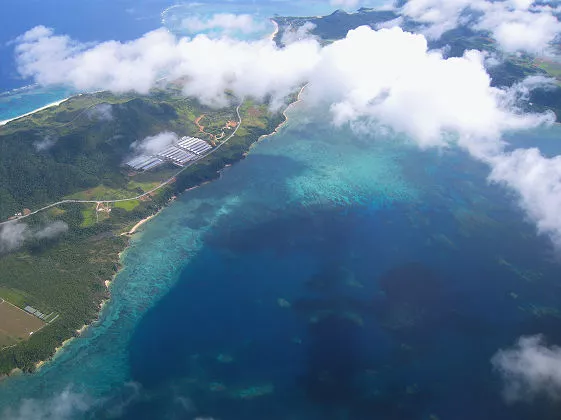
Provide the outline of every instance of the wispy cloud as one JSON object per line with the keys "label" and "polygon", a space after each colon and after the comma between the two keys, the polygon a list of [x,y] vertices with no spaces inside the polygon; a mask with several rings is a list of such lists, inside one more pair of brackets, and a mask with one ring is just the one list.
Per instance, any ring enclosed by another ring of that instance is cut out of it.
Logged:
{"label": "wispy cloud", "polygon": [[130,145],[135,155],[149,154],[148,155],[157,153],[163,150],[167,147],[172,145],[177,142],[179,138],[177,134],[172,132],[163,132],[156,135],[147,137],[141,140],[136,141]]}
{"label": "wispy cloud", "polygon": [[504,395],[507,401],[512,402],[520,400],[531,400],[536,397],[545,396],[557,400],[561,397],[561,348],[557,346],[547,346],[542,336],[532,336],[530,337],[521,337],[512,348],[498,351],[492,358],[492,364],[502,377],[504,382]]}
{"label": "wispy cloud", "polygon": [[67,232],[69,227],[65,222],[57,221],[44,225],[38,228],[32,229],[26,224],[20,222],[15,221],[0,225],[0,254],[11,252],[16,250],[22,247],[26,241],[36,239],[40,240],[47,239],[53,239]]}
{"label": "wispy cloud", "polygon": [[489,31],[503,50],[510,52],[522,51],[538,54],[545,52],[561,31],[561,23],[557,17],[558,10],[548,3],[530,0],[507,0],[501,1],[479,0],[408,0],[402,8],[398,8],[404,15],[425,24],[424,33],[431,38],[438,38],[445,32],[464,24],[478,30]]}
{"label": "wispy cloud", "polygon": [[2,412],[2,419],[9,420],[67,420],[74,419],[83,414],[90,408],[91,401],[83,395],[75,393],[68,389],[48,400],[37,400],[29,399],[23,400],[19,407],[14,409],[7,409]]}
{"label": "wispy cloud", "polygon": [[33,144],[35,148],[38,152],[42,152],[48,150],[54,146],[58,140],[57,137],[51,135],[47,135],[40,140],[35,141]]}
{"label": "wispy cloud", "polygon": [[56,221],[41,228],[34,233],[34,237],[38,239],[50,239],[55,238],[67,232],[69,228],[65,222],[60,221]]}
{"label": "wispy cloud", "polygon": [[[531,89],[545,86],[550,82],[543,78],[528,79],[508,89],[492,87],[485,65],[488,55],[479,51],[467,51],[463,57],[445,58],[441,51],[430,51],[425,35],[408,33],[399,28],[373,30],[369,27],[360,27],[349,32],[345,38],[324,46],[304,33],[289,42],[285,48],[279,48],[270,40],[243,42],[226,38],[212,39],[203,35],[192,38],[177,37],[164,30],[157,30],[128,43],[111,42],[90,46],[56,34],[50,29],[38,27],[20,37],[16,50],[20,73],[44,84],[69,84],[79,89],[148,92],[163,73],[169,75],[171,80],[182,79],[184,93],[214,107],[229,104],[228,90],[238,97],[272,98],[274,104],[281,105],[285,97],[306,83],[305,104],[329,108],[334,126],[348,124],[379,127],[407,134],[422,147],[443,147],[460,146],[491,167],[491,181],[506,185],[518,194],[522,205],[539,229],[561,244],[561,219],[553,210],[561,200],[559,172],[561,167],[560,159],[548,159],[529,149],[506,154],[502,137],[505,132],[531,128],[554,121],[553,114],[526,114],[521,111],[520,102],[526,100]],[[454,0],[442,8],[437,0],[411,0],[405,7],[424,6],[423,19],[438,22],[442,15],[457,14],[459,19],[466,2]],[[134,144],[135,151],[148,153],[175,140],[173,133],[163,133]]]}
{"label": "wispy cloud", "polygon": [[95,106],[88,110],[87,114],[90,119],[102,121],[112,121],[114,117],[113,114],[113,106],[107,103],[103,103]]}
{"label": "wispy cloud", "polygon": [[12,251],[21,247],[29,234],[29,230],[27,225],[15,222],[11,222],[0,226],[0,254]]}
{"label": "wispy cloud", "polygon": [[281,41],[284,45],[293,44],[291,43],[299,42],[306,39],[314,39],[314,36],[310,34],[316,27],[316,25],[310,22],[305,22],[304,24],[295,28],[289,28],[284,31]]}

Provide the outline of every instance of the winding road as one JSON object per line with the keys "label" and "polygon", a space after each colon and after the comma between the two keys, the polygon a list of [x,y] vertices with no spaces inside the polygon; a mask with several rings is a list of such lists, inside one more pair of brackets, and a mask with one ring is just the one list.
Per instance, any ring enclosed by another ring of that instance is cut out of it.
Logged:
{"label": "winding road", "polygon": [[[68,199],[59,201],[43,207],[28,214],[6,221],[0,222],[0,226],[22,220],[38,213],[44,211],[62,204],[74,203],[83,204],[107,204],[131,201],[141,199],[147,196],[173,182],[177,176],[193,165],[197,164],[200,160],[209,156],[218,150],[232,138],[234,137],[242,123],[242,119],[240,113],[240,109],[243,102],[236,107],[236,112],[238,119],[238,124],[232,133],[223,141],[217,146],[197,160],[192,162],[185,166],[171,177],[154,188],[140,195],[126,199],[108,200],[76,200]],[[73,121],[69,122],[72,123],[77,117]]]}

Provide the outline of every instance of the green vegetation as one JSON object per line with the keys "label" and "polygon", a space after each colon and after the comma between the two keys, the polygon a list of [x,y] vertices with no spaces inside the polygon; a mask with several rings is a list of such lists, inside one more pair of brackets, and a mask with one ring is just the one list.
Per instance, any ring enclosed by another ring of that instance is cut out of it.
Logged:
{"label": "green vegetation", "polygon": [[87,206],[81,211],[82,215],[82,222],[79,226],[83,228],[93,226],[96,222],[96,205],[91,205]]}
{"label": "green vegetation", "polygon": [[53,353],[55,348],[65,340],[77,334],[76,330],[96,317],[101,301],[109,296],[103,282],[111,278],[117,268],[117,255],[126,244],[126,239],[114,236],[111,232],[111,224],[95,226],[84,230],[75,230],[58,243],[51,246],[32,244],[25,251],[5,256],[1,260],[0,284],[6,287],[17,287],[24,290],[36,300],[41,300],[40,308],[51,307],[60,314],[60,317],[27,340],[14,347],[2,350],[0,354],[0,373],[8,373],[15,367],[28,371],[33,370],[36,362],[49,358]]}
{"label": "green vegetation", "polygon": [[326,42],[328,42],[346,37],[348,31],[362,25],[368,25],[375,28],[377,24],[395,19],[399,16],[394,11],[380,11],[364,8],[355,13],[349,13],[339,10],[327,16],[317,17],[275,17],[275,21],[280,24],[280,29],[276,39],[278,40],[282,39],[284,31],[289,27],[297,28],[303,25],[307,22],[312,22],[315,26],[312,33]]}
{"label": "green vegetation", "polygon": [[0,287],[0,298],[5,300],[23,309],[27,304],[31,304],[28,296],[23,292],[17,290],[4,287]]}
{"label": "green vegetation", "polygon": [[[172,131],[182,135],[197,135],[198,129],[194,121],[198,115],[205,114],[217,124],[223,126],[229,121],[236,119],[234,106],[221,110],[212,110],[182,96],[179,90],[155,91],[151,96],[140,97],[116,96],[106,93],[77,96],[57,107],[51,108],[13,122],[0,129],[0,221],[5,219],[27,208],[33,209],[60,200],[65,197],[102,199],[108,197],[126,198],[136,195],[126,187],[130,180],[129,171],[121,165],[131,154],[131,144],[140,139],[165,131]],[[155,176],[150,182],[160,181],[175,168],[165,165]]]}
{"label": "green vegetation", "polygon": [[535,66],[545,71],[549,75],[557,79],[561,84],[561,64],[556,62],[550,61],[544,59],[542,60],[536,60],[534,63]]}
{"label": "green vegetation", "polygon": [[[428,47],[432,50],[444,50],[447,57],[461,57],[466,51],[474,49],[490,52],[502,59],[501,64],[486,68],[491,77],[493,87],[509,87],[524,80],[527,76],[538,75],[552,76],[558,80],[558,86],[552,89],[546,88],[537,88],[532,91],[523,111],[534,112],[552,111],[556,114],[557,122],[561,122],[561,65],[546,59],[534,60],[527,56],[519,55],[502,56],[489,32],[473,30],[467,26],[460,26],[446,32],[438,39],[428,40]],[[280,45],[285,31],[294,30],[309,22],[313,23],[316,27],[310,32],[319,38],[323,44],[328,44],[336,40],[344,38],[350,30],[363,25],[376,29],[380,23],[389,21],[399,16],[392,11],[384,11],[362,8],[356,13],[348,13],[339,10],[328,16],[320,17],[274,17],[280,28],[275,40]],[[406,31],[419,32],[423,25],[404,17],[400,26]]]}
{"label": "green vegetation", "polygon": [[140,205],[140,201],[138,200],[129,200],[131,201],[119,202],[114,204],[114,207],[120,208],[125,210],[127,211],[131,211],[135,209],[136,207]]}
{"label": "green vegetation", "polygon": [[[33,372],[37,362],[50,358],[61,343],[77,334],[77,330],[95,320],[103,300],[110,296],[104,283],[113,277],[119,268],[118,254],[127,246],[128,236],[122,234],[139,221],[155,213],[169,202],[171,198],[191,187],[218,177],[220,169],[241,159],[258,138],[273,131],[283,120],[282,113],[271,113],[267,106],[248,101],[239,109],[244,123],[236,135],[212,154],[182,172],[175,181],[142,199],[109,204],[89,204],[66,203],[29,217],[23,221],[32,231],[55,221],[65,222],[69,228],[67,232],[55,238],[28,239],[22,248],[10,254],[0,255],[0,297],[20,307],[28,304],[48,314],[54,311],[59,316],[26,340],[0,350],[0,375],[9,373],[16,368]],[[206,122],[213,121],[212,126],[221,129],[230,121],[237,121],[234,107],[217,111],[204,107],[172,90],[168,92],[158,91],[147,97],[116,97],[106,93],[81,96],[70,100],[60,107],[47,110],[9,124],[0,131],[0,220],[26,208],[34,209],[67,197],[91,200],[113,199],[134,197],[152,189],[175,174],[179,168],[165,165],[152,172],[133,173],[121,165],[129,153],[131,142],[162,131],[174,131],[181,135],[198,135],[195,119],[202,114],[206,114]],[[88,114],[92,103],[112,104],[112,120],[100,121]],[[46,132],[56,136],[57,142],[48,150],[38,151],[34,145]]]}

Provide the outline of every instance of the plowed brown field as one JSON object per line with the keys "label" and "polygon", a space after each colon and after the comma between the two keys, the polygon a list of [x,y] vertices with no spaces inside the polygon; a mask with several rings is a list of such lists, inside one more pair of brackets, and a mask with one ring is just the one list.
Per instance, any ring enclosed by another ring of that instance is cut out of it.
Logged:
{"label": "plowed brown field", "polygon": [[19,341],[29,338],[30,334],[38,330],[46,324],[36,317],[0,299],[0,348],[2,348],[16,343]]}

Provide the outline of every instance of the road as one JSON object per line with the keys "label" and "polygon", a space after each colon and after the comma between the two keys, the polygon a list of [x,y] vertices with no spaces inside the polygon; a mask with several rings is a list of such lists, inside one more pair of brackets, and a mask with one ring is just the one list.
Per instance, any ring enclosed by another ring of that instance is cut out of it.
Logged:
{"label": "road", "polygon": [[196,164],[200,160],[209,156],[217,151],[235,135],[242,123],[242,119],[240,113],[240,109],[243,102],[236,107],[236,112],[238,119],[238,125],[230,135],[230,136],[198,160],[190,163],[177,172],[173,176],[156,187],[140,195],[126,199],[108,200],[74,200],[70,199],[59,201],[43,207],[28,214],[6,221],[0,222],[0,226],[10,223],[22,220],[36,214],[62,204],[74,203],[83,204],[108,204],[131,201],[141,199],[151,194],[169,184],[173,182],[175,178],[191,166]]}

